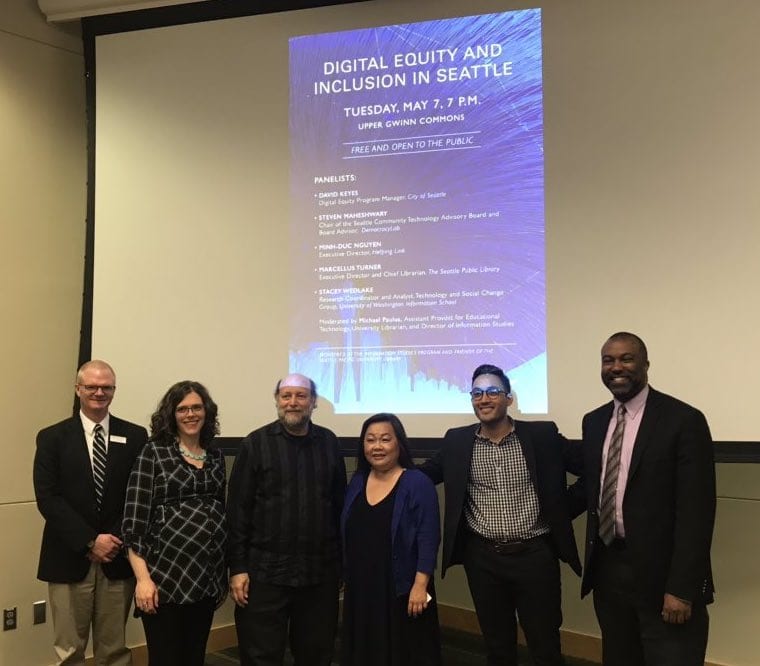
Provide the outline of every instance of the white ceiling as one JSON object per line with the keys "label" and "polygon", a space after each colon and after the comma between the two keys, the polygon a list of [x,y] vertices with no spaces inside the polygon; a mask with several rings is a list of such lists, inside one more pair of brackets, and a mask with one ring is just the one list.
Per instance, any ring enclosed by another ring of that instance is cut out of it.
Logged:
{"label": "white ceiling", "polygon": [[206,2],[211,0],[37,0],[40,9],[50,22],[62,22],[76,20],[84,17],[153,8],[198,2]]}

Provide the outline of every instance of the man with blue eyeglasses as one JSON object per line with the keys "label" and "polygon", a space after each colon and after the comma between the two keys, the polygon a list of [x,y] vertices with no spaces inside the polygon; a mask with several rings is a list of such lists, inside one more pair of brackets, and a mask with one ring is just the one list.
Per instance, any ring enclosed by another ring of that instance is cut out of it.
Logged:
{"label": "man with blue eyeglasses", "polygon": [[561,436],[555,423],[515,421],[506,412],[513,401],[510,383],[503,370],[493,365],[482,365],[474,370],[470,395],[478,423],[448,430],[439,452],[420,468],[436,483],[445,483],[445,510],[441,576],[454,564],[463,564],[486,646],[488,666],[517,666],[517,621],[518,617],[536,666],[563,665],[559,630],[562,622],[559,559],[565,561],[580,576],[581,566],[570,520],[584,508],[570,504],[565,471],[579,475],[583,466],[580,448]]}

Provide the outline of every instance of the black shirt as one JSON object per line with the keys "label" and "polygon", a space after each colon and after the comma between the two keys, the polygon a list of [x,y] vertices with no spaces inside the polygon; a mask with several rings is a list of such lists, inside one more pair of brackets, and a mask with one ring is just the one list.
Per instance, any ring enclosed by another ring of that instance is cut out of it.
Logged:
{"label": "black shirt", "polygon": [[337,570],[339,559],[339,521],[346,485],[346,472],[336,436],[329,430],[312,423],[306,436],[293,436],[287,432],[278,420],[249,434],[242,442],[230,476],[228,502],[228,518],[229,536],[228,559],[231,575],[247,572],[252,580],[291,586],[313,585]]}

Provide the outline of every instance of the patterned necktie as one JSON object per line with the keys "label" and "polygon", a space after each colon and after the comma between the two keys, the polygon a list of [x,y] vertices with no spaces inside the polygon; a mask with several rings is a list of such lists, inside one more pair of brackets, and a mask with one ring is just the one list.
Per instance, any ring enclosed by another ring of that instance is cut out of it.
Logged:
{"label": "patterned necktie", "polygon": [[616,425],[609,444],[603,487],[600,500],[599,521],[598,533],[603,543],[608,546],[615,538],[615,513],[617,489],[626,413],[625,406],[621,404],[618,409]]}
{"label": "patterned necktie", "polygon": [[100,511],[102,501],[106,464],[106,450],[104,433],[104,429],[100,424],[96,424],[94,429],[93,452],[93,478],[95,486],[97,507]]}

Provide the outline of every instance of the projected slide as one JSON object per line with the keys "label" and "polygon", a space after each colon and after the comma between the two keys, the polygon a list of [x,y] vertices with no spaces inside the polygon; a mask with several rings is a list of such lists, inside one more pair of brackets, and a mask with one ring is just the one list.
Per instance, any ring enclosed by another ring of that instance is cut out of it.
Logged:
{"label": "projected slide", "polygon": [[403,413],[467,412],[471,371],[482,362],[502,366],[512,378],[520,412],[541,413],[547,411],[541,13],[536,9],[292,38],[290,42],[291,238],[289,275],[292,279],[290,369],[312,376],[336,413],[369,413],[382,410]]}

